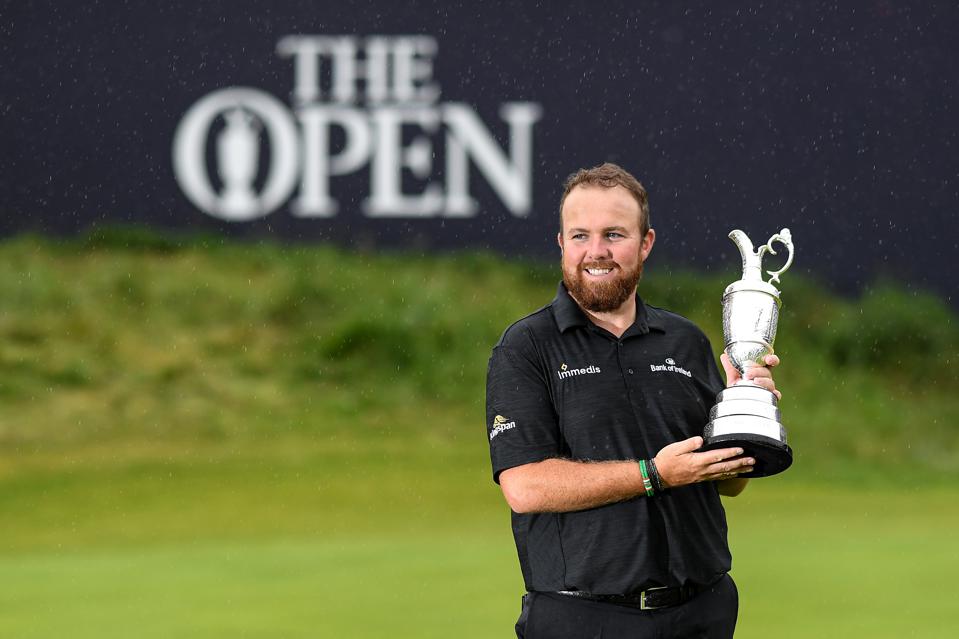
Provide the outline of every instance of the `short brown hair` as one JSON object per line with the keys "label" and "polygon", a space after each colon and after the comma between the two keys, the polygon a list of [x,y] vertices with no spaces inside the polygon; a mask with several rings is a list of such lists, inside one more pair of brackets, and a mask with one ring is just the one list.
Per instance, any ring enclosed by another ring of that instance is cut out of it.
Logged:
{"label": "short brown hair", "polygon": [[618,165],[607,162],[588,169],[581,169],[569,176],[565,181],[563,194],[560,203],[560,217],[562,225],[562,208],[569,193],[576,187],[581,185],[590,186],[598,186],[604,188],[613,188],[619,185],[629,191],[639,205],[640,211],[640,231],[644,237],[650,228],[650,215],[646,188],[630,173]]}

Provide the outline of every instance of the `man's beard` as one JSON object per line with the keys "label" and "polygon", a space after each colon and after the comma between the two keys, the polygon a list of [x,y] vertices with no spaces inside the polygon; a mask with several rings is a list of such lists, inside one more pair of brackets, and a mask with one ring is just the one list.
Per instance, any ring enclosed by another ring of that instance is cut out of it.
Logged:
{"label": "man's beard", "polygon": [[[633,295],[635,289],[642,275],[643,265],[641,261],[632,271],[621,271],[617,263],[610,261],[603,262],[590,262],[574,266],[567,270],[564,264],[563,273],[563,280],[572,297],[585,309],[594,312],[610,312],[616,310]],[[588,275],[584,273],[586,268],[612,268],[614,273],[620,273],[615,278],[601,281],[587,281]]]}

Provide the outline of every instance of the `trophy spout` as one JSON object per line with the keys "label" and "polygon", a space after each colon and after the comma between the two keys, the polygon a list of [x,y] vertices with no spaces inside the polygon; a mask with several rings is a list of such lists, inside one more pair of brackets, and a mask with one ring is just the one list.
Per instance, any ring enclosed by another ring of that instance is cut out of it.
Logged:
{"label": "trophy spout", "polygon": [[746,233],[737,229],[729,233],[729,237],[737,247],[740,252],[742,260],[742,280],[749,281],[762,281],[761,264],[761,253],[755,251],[752,243]]}

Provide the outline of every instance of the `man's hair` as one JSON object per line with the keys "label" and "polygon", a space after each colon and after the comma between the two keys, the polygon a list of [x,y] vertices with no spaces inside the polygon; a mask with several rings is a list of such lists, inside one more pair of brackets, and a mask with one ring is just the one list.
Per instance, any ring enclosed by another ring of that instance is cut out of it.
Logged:
{"label": "man's hair", "polygon": [[581,169],[569,176],[565,181],[563,194],[560,203],[560,219],[562,227],[562,208],[569,193],[577,186],[589,186],[605,188],[623,187],[634,197],[640,208],[640,233],[644,237],[650,228],[650,214],[646,189],[633,175],[618,165],[607,162],[588,169]]}

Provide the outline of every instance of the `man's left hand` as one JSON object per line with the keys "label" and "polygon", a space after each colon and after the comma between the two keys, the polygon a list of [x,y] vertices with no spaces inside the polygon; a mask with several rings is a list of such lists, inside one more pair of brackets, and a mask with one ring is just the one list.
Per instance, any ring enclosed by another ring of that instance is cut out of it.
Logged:
{"label": "man's left hand", "polygon": [[745,375],[740,375],[739,371],[732,365],[727,354],[723,353],[720,358],[727,378],[727,386],[731,386],[744,377],[762,387],[774,393],[779,400],[783,396],[776,388],[770,369],[776,366],[780,363],[780,359],[774,354],[766,355],[764,359],[765,366],[754,366],[746,369]]}

